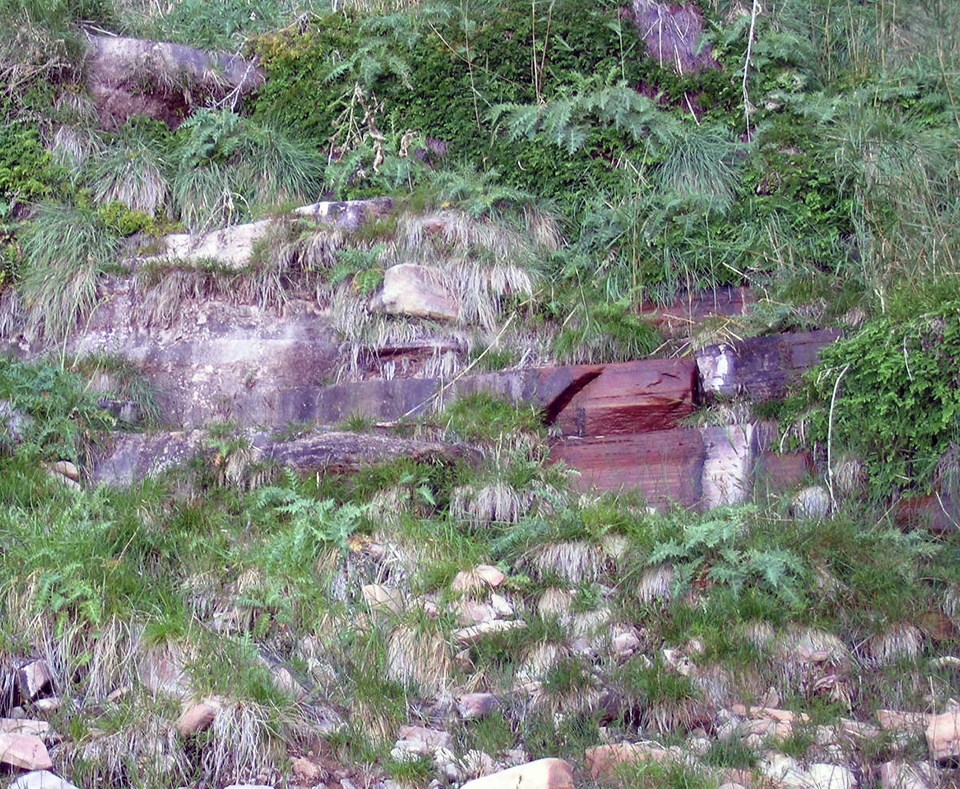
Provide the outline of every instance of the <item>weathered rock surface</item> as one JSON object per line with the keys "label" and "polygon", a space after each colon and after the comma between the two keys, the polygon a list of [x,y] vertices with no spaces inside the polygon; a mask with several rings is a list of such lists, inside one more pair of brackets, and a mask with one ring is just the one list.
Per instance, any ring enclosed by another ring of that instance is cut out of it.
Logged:
{"label": "weathered rock surface", "polygon": [[[216,263],[226,268],[240,270],[254,263],[258,244],[270,236],[283,233],[291,218],[282,216],[234,225],[202,233],[169,234],[159,239],[160,250],[136,261],[135,265],[171,263],[186,264]],[[355,231],[370,219],[388,214],[394,203],[387,197],[367,200],[325,201],[293,209],[292,215],[309,219],[348,232]]]}
{"label": "weathered rock surface", "polygon": [[181,715],[176,724],[177,731],[181,737],[191,737],[209,728],[213,723],[218,710],[217,705],[207,701],[203,701],[188,707]]}
{"label": "weathered rock surface", "polygon": [[45,745],[40,737],[28,734],[6,733],[0,733],[0,763],[31,771],[40,771],[52,769],[53,765]]}
{"label": "weathered rock surface", "polygon": [[696,355],[700,372],[703,391],[706,398],[744,396],[758,402],[781,398],[786,394],[787,387],[805,371],[816,364],[820,350],[838,339],[841,334],[834,330],[823,330],[815,332],[786,334],[746,339],[734,344],[720,344],[707,347]]}
{"label": "weathered rock surface", "polygon": [[879,773],[879,785],[881,789],[931,789],[938,784],[936,770],[933,765],[923,762],[907,762],[892,761],[882,764]]}
{"label": "weathered rock surface", "polygon": [[194,107],[205,101],[222,100],[232,93],[239,97],[251,93],[264,83],[264,74],[256,63],[235,55],[212,53],[182,45],[129,38],[87,34],[88,54],[84,72],[88,90],[96,105],[102,128],[117,129],[132,117],[142,115],[162,121],[175,128]]}
{"label": "weathered rock surface", "polygon": [[695,407],[697,383],[697,367],[692,361],[679,359],[652,359],[622,364],[607,364],[597,376],[584,385],[557,414],[556,422],[565,436],[605,436],[667,430],[676,427],[678,420],[691,414]]}
{"label": "weathered rock surface", "polygon": [[[391,435],[328,432],[308,434],[288,441],[277,441],[269,434],[247,433],[251,460],[270,461],[301,473],[326,472],[349,472],[402,457],[423,461],[452,460],[471,457],[469,449],[458,445],[399,438]],[[95,482],[129,486],[139,479],[155,476],[169,469],[181,466],[197,455],[214,454],[207,445],[208,435],[206,431],[128,434],[117,438],[113,446],[96,464],[93,475]]]}
{"label": "weathered rock surface", "polygon": [[719,65],[712,55],[710,46],[703,41],[704,23],[700,12],[693,3],[668,3],[655,0],[632,0],[632,16],[647,46],[646,57],[655,58],[660,66],[673,69],[681,74],[704,69],[718,69]]}
{"label": "weathered rock surface", "polygon": [[573,767],[562,759],[547,758],[521,765],[467,782],[460,789],[574,789]]}
{"label": "weathered rock surface", "polygon": [[0,733],[7,734],[22,734],[45,738],[50,734],[50,724],[45,721],[35,720],[23,718],[0,718]]}
{"label": "weathered rock surface", "polygon": [[638,491],[654,506],[668,507],[676,502],[689,507],[698,505],[702,498],[701,474],[705,457],[705,449],[700,431],[694,428],[678,429],[631,435],[619,435],[606,438],[568,438],[554,443],[551,450],[551,458],[565,463],[581,473],[574,483],[579,490]]}
{"label": "weathered rock surface", "polygon": [[643,305],[640,314],[651,320],[661,333],[673,337],[683,337],[695,332],[706,321],[717,318],[728,318],[744,315],[754,300],[752,292],[748,287],[721,287],[706,292],[698,291],[682,294],[671,305],[663,306],[648,303]]}
{"label": "weathered rock surface", "polygon": [[457,320],[460,314],[460,304],[446,282],[442,271],[430,267],[416,264],[401,264],[393,266],[386,270],[381,292],[374,298],[373,308],[394,315],[403,315],[434,320]]}
{"label": "weathered rock surface", "polygon": [[741,503],[749,497],[752,489],[756,452],[753,424],[712,426],[702,429],[705,454],[702,472],[702,506],[706,509]]}

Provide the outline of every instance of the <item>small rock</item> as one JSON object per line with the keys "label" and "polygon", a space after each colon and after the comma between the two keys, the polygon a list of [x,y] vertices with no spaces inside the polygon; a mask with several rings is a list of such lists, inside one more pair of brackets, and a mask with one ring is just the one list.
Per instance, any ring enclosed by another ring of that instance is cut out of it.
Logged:
{"label": "small rock", "polygon": [[312,761],[306,758],[296,758],[292,760],[291,768],[295,777],[300,781],[313,787],[324,779],[324,770],[318,765]]}
{"label": "small rock", "polygon": [[53,773],[46,770],[30,772],[20,776],[16,781],[9,785],[8,789],[78,789],[74,785],[61,778]]}
{"label": "small rock", "polygon": [[497,568],[491,565],[482,564],[477,566],[474,571],[478,576],[484,580],[489,587],[493,588],[497,588],[503,584],[506,580],[505,574]]}
{"label": "small rock", "polygon": [[52,687],[54,680],[54,675],[47,662],[42,659],[29,662],[19,669],[18,676],[22,694],[33,701]]}
{"label": "small rock", "polygon": [[641,647],[643,643],[632,628],[615,634],[612,640],[612,647],[615,657],[620,660],[627,659],[638,651]]}
{"label": "small rock", "polygon": [[505,596],[493,593],[490,598],[490,603],[498,617],[505,618],[514,616],[515,612],[515,608]]}
{"label": "small rock", "polygon": [[496,620],[494,621],[454,630],[453,637],[458,646],[468,646],[483,640],[486,636],[497,633],[503,633],[525,628],[526,622],[519,620]]}
{"label": "small rock", "polygon": [[79,470],[75,464],[68,460],[61,460],[52,464],[51,468],[53,472],[61,475],[73,481],[78,482],[80,478]]}
{"label": "small rock", "polygon": [[466,694],[460,697],[457,702],[457,708],[460,715],[464,720],[471,720],[484,717],[494,711],[500,705],[497,699],[492,693],[484,693],[483,692]]}
{"label": "small rock", "polygon": [[454,745],[452,736],[446,732],[419,726],[402,726],[399,732],[400,736],[395,749],[418,756],[433,757],[439,749],[452,750]]}
{"label": "small rock", "polygon": [[177,721],[176,728],[181,737],[190,737],[209,728],[212,724],[218,711],[218,707],[212,703],[204,701],[187,708]]}
{"label": "small rock", "polygon": [[929,751],[932,760],[937,761],[954,759],[960,756],[960,713],[951,711],[935,716],[931,716],[925,733]]}
{"label": "small rock", "polygon": [[368,584],[363,586],[361,592],[365,603],[373,613],[387,613],[396,615],[404,611],[404,602],[403,595],[400,590],[390,588],[377,584]]}
{"label": "small rock", "polygon": [[854,789],[857,785],[856,778],[850,769],[840,765],[816,763],[810,765],[807,770],[810,780],[810,789]]}
{"label": "small rock", "polygon": [[497,619],[497,613],[492,605],[480,603],[467,598],[462,598],[456,602],[455,608],[457,612],[459,624],[463,626],[469,626],[482,624],[492,622]]}
{"label": "small rock", "polygon": [[61,708],[63,703],[61,698],[56,696],[51,696],[51,697],[39,699],[33,702],[33,709],[39,712],[53,712]]}
{"label": "small rock", "polygon": [[463,785],[461,789],[574,789],[573,770],[571,765],[562,759],[548,758],[521,765],[473,780]]}
{"label": "small rock", "polygon": [[457,320],[460,315],[460,304],[445,283],[445,277],[440,270],[426,266],[414,264],[400,264],[388,268],[384,274],[382,290],[374,300],[372,307],[390,314],[405,315],[436,320]]}
{"label": "small rock", "polygon": [[45,721],[27,719],[23,718],[0,718],[0,734],[23,734],[46,738],[50,732],[50,724]]}
{"label": "small rock", "polygon": [[44,743],[38,736],[25,734],[0,734],[0,763],[31,771],[42,771],[51,769],[53,765]]}
{"label": "small rock", "polygon": [[925,713],[893,710],[877,710],[876,715],[880,728],[885,731],[903,732],[910,734],[918,733],[926,729],[930,722],[931,716]]}
{"label": "small rock", "polygon": [[829,514],[831,505],[829,493],[823,486],[814,485],[805,488],[798,492],[794,498],[791,507],[794,517],[801,519],[816,520],[821,520]]}
{"label": "small rock", "polygon": [[585,750],[585,761],[592,779],[609,778],[614,777],[619,767],[625,764],[634,764],[646,761],[662,762],[674,758],[675,754],[657,743],[619,743],[596,746]]}
{"label": "small rock", "polygon": [[936,769],[928,763],[914,762],[914,763],[890,761],[883,764],[880,769],[879,782],[880,789],[929,789],[937,783]]}

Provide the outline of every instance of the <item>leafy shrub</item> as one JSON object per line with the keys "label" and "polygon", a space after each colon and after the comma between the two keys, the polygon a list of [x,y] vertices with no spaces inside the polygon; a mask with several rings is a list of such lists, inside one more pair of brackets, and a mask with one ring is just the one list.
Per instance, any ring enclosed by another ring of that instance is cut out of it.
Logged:
{"label": "leafy shrub", "polygon": [[83,459],[84,452],[99,431],[109,427],[112,421],[110,416],[98,406],[96,395],[87,390],[86,381],[80,376],[49,363],[24,364],[0,356],[0,400],[10,403],[14,409],[29,417],[24,426],[24,443],[22,451],[37,454],[45,460],[70,459],[76,461]]}
{"label": "leafy shrub", "polygon": [[64,179],[64,175],[55,165],[49,152],[45,150],[35,129],[13,123],[0,126],[0,219],[7,218],[16,203],[27,203],[51,196]]}
{"label": "leafy shrub", "polygon": [[[955,374],[960,364],[960,301],[945,301],[927,314],[901,318],[881,317],[869,322],[854,336],[823,349],[819,366],[808,373],[804,389],[791,400],[790,414],[794,421],[803,420],[805,442],[823,447],[828,439],[832,420],[834,449],[845,447],[860,453],[868,466],[870,492],[883,499],[901,490],[912,487],[927,488],[936,480],[938,465],[952,443],[960,439],[960,385]],[[835,387],[838,395],[832,404]]]}

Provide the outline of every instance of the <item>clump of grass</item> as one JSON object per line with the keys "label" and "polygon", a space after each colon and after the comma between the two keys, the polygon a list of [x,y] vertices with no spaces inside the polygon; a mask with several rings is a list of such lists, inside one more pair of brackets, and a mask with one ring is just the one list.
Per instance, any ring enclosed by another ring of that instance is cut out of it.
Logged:
{"label": "clump of grass", "polygon": [[99,280],[106,269],[116,263],[119,250],[118,240],[95,212],[87,208],[49,203],[40,206],[36,218],[27,228],[22,239],[24,259],[20,288],[28,313],[27,327],[31,334],[50,340],[60,340],[69,335],[81,321],[90,315],[97,303]]}

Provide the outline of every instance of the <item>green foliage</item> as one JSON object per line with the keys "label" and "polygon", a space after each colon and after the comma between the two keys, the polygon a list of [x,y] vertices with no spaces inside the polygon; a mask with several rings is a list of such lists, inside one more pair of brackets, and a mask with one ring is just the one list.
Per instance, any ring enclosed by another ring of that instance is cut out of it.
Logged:
{"label": "green foliage", "polygon": [[960,436],[960,385],[945,372],[960,363],[960,304],[953,300],[943,302],[931,313],[905,317],[880,317],[866,324],[855,336],[823,349],[820,365],[807,375],[805,387],[790,403],[790,416],[804,422],[805,441],[824,446],[833,424],[834,453],[842,447],[861,453],[868,467],[870,490],[877,498],[886,499],[898,491],[911,488],[928,489],[937,479],[943,457]]}
{"label": "green foliage", "polygon": [[44,149],[37,131],[24,125],[12,123],[0,126],[0,221],[8,220],[17,204],[25,204],[51,196],[61,183],[64,175],[55,165],[49,152]]}
{"label": "green foliage", "polygon": [[[96,396],[88,391],[83,377],[48,362],[27,364],[0,357],[0,401],[5,401],[28,419],[21,426],[23,445],[18,451],[45,460],[69,459],[81,464],[97,433],[111,426],[112,418],[98,406]],[[0,443],[7,443],[3,434],[7,424],[0,420]]]}
{"label": "green foliage", "polygon": [[[140,23],[143,35],[165,41],[171,41],[201,48],[232,52],[237,51],[248,37],[282,26],[298,10],[298,6],[309,6],[311,3],[298,3],[287,0],[225,0],[212,5],[202,0],[181,0],[168,6],[167,12],[162,15],[148,20],[146,24]],[[131,19],[127,23],[138,24]]]}
{"label": "green foliage", "polygon": [[796,553],[786,548],[749,543],[755,512],[751,507],[719,508],[701,518],[682,517],[672,528],[680,536],[657,543],[647,559],[653,567],[668,563],[676,570],[675,585],[679,592],[697,583],[703,583],[727,586],[736,594],[753,585],[776,596],[789,605],[800,606],[803,599],[802,582],[806,574],[804,564]]}
{"label": "green foliage", "polygon": [[188,226],[195,229],[240,221],[264,206],[296,200],[306,202],[318,196],[322,172],[321,158],[309,144],[295,141],[287,135],[266,125],[256,123],[227,110],[202,110],[195,113],[179,129],[174,143],[172,193],[176,212]]}
{"label": "green foliage", "polygon": [[531,406],[512,403],[485,392],[480,392],[459,398],[447,408],[443,415],[447,429],[459,439],[468,442],[495,442],[501,438],[523,433],[538,435],[543,433],[544,428],[537,410]]}

